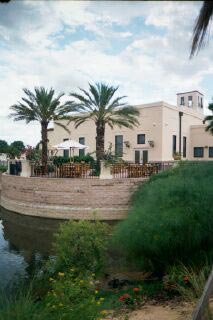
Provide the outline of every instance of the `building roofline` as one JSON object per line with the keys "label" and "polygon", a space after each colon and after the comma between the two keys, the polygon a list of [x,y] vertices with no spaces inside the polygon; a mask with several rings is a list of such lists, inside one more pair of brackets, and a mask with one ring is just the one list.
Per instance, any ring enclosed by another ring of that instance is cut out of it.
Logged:
{"label": "building roofline", "polygon": [[185,94],[190,93],[197,92],[203,96],[204,96],[201,92],[197,90],[192,90],[194,91],[184,92],[178,93],[175,95]]}

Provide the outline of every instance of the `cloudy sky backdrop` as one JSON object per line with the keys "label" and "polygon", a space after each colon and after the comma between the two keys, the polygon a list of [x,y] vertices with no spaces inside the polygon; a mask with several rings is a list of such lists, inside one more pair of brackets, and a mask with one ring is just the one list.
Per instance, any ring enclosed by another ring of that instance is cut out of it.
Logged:
{"label": "cloudy sky backdrop", "polygon": [[176,104],[176,93],[198,89],[205,94],[207,105],[213,95],[212,85],[213,81],[213,42],[210,38],[209,44],[194,59],[189,60],[190,45],[194,21],[203,2],[143,2],[137,1],[131,2],[101,1],[16,1],[12,0],[9,4],[0,4],[0,139],[4,139],[10,142],[14,140],[22,140],[27,144],[35,145],[40,139],[40,128],[38,123],[27,125],[23,122],[14,123],[12,119],[8,119],[9,106],[17,102],[22,96],[22,87],[32,89],[36,86],[54,87],[57,93],[62,91],[67,94],[79,87],[87,88],[88,82],[96,82],[101,81],[111,84],[120,86],[119,93],[127,95],[129,104],[138,104],[163,100],[172,104]]}

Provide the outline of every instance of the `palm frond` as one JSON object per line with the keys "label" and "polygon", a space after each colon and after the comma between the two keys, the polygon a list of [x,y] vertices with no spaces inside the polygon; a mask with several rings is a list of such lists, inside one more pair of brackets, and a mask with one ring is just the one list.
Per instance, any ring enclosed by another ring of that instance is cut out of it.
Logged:
{"label": "palm frond", "polygon": [[194,28],[191,49],[190,57],[191,57],[203,47],[205,43],[204,42],[208,29],[210,21],[211,21],[213,14],[213,1],[204,1],[203,5],[201,9]]}
{"label": "palm frond", "polygon": [[54,120],[54,124],[64,129],[67,133],[71,134],[71,132],[67,127],[67,126],[62,124],[62,123],[55,121]]}

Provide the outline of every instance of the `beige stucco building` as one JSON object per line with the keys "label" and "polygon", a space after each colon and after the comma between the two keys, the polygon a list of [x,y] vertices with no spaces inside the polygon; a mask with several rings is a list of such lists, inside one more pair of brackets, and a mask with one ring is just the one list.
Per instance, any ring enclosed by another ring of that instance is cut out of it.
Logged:
{"label": "beige stucco building", "polygon": [[[213,136],[209,133],[205,131],[205,125],[203,125],[203,95],[198,91],[191,91],[193,92],[177,93],[177,106],[171,105],[163,101],[153,103],[138,105],[136,106],[140,112],[139,121],[139,125],[133,129],[115,127],[112,131],[107,125],[105,136],[105,149],[106,151],[112,143],[112,150],[122,154],[123,159],[131,162],[168,161],[173,160],[176,153],[181,153],[182,159],[195,160],[213,160]],[[93,121],[87,121],[75,130],[73,122],[67,126],[71,133],[70,135],[62,128],[55,124],[53,129],[48,129],[49,150],[55,145],[70,138],[90,147],[87,152],[91,153],[95,151],[95,143],[96,129]],[[62,150],[57,155],[64,155]],[[77,149],[75,155],[78,155],[79,151]],[[69,151],[63,151],[66,155]],[[66,124],[67,120],[62,122]]]}

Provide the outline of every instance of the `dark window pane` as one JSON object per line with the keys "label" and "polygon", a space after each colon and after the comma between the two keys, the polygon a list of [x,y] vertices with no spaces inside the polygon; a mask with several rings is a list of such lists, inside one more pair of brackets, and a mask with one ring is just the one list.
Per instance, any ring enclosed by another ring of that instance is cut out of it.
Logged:
{"label": "dark window pane", "polygon": [[184,138],[183,136],[183,156],[185,159],[186,155],[186,141],[187,141],[185,136]]}
{"label": "dark window pane", "polygon": [[[84,157],[85,155],[85,149],[79,149],[79,157]],[[85,138],[84,137],[80,137],[79,139],[79,143],[85,145]]]}
{"label": "dark window pane", "polygon": [[204,148],[202,147],[194,147],[194,157],[203,157],[204,152]]}
{"label": "dark window pane", "polygon": [[116,136],[115,137],[115,154],[120,157],[124,156],[123,155],[123,135],[118,135]]}
{"label": "dark window pane", "polygon": [[[65,150],[63,150],[63,156],[67,158],[69,157],[69,149]],[[66,138],[64,139],[63,140],[63,141],[67,141],[70,139]]]}
{"label": "dark window pane", "polygon": [[172,150],[173,156],[176,152],[176,135],[173,135],[172,138],[172,142],[173,142],[172,146]]}
{"label": "dark window pane", "polygon": [[213,147],[209,147],[209,157],[212,158],[213,156]]}
{"label": "dark window pane", "polygon": [[184,97],[181,97],[180,100],[180,105],[184,105]]}
{"label": "dark window pane", "polygon": [[145,144],[145,134],[138,134],[137,137],[137,144]]}
{"label": "dark window pane", "polygon": [[135,150],[135,163],[140,163],[140,151],[139,150]]}

